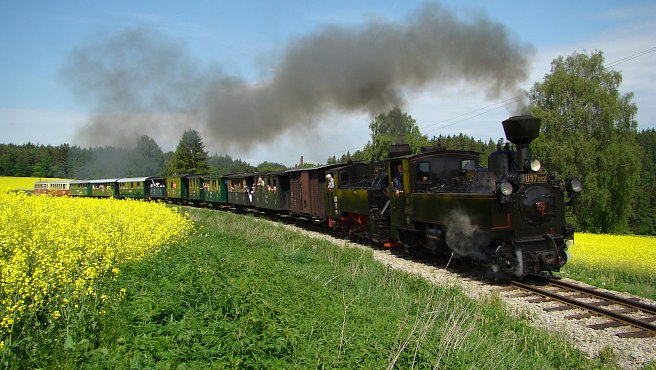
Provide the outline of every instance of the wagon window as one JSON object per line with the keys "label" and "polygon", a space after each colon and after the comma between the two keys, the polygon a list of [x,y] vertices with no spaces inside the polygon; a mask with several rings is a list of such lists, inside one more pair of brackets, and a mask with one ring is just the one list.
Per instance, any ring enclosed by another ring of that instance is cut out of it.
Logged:
{"label": "wagon window", "polygon": [[430,162],[420,162],[417,167],[416,179],[417,183],[430,183]]}
{"label": "wagon window", "polygon": [[476,166],[475,160],[469,159],[465,160],[462,160],[461,163],[461,169],[464,170],[474,170]]}
{"label": "wagon window", "polygon": [[345,186],[349,184],[349,176],[348,172],[344,171],[339,173],[339,184],[343,186]]}

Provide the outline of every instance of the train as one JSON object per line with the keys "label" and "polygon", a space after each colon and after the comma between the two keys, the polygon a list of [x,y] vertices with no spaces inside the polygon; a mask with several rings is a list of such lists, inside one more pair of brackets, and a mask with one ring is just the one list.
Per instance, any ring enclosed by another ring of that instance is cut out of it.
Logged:
{"label": "train", "polygon": [[389,158],[382,161],[336,164],[277,172],[232,174],[225,176],[186,174],[163,177],[152,176],[127,178],[69,181],[69,196],[127,198],[155,200],[202,205],[217,208],[238,209],[307,220],[331,230],[367,239],[384,247],[399,247],[459,258],[509,278],[523,278],[530,274],[558,271],[568,261],[568,248],[573,241],[575,227],[566,221],[566,210],[575,204],[584,186],[576,177],[562,179],[544,169],[531,152],[531,143],[539,136],[541,120],[535,117],[526,115],[511,117],[502,122],[507,142],[489,155],[487,168],[481,166],[479,152],[448,149],[440,145],[425,147],[418,153],[412,153],[408,144],[394,145],[390,148]]}
{"label": "train", "polygon": [[65,196],[69,194],[69,188],[70,180],[49,180],[39,181],[35,183],[34,188],[34,194],[44,195],[59,196]]}

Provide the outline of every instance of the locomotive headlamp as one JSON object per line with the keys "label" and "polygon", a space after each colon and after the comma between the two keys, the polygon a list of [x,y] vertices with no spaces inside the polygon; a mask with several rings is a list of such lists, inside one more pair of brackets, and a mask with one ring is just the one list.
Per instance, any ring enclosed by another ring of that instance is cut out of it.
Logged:
{"label": "locomotive headlamp", "polygon": [[500,193],[505,196],[511,195],[513,191],[513,187],[511,183],[506,180],[504,180],[498,184],[497,188]]}
{"label": "locomotive headlamp", "polygon": [[583,186],[581,182],[578,178],[574,177],[572,177],[566,180],[566,188],[568,192],[572,193],[579,193],[583,190]]}
{"label": "locomotive headlamp", "polygon": [[533,172],[537,172],[541,169],[541,165],[540,161],[536,159],[532,159],[530,162],[530,168]]}

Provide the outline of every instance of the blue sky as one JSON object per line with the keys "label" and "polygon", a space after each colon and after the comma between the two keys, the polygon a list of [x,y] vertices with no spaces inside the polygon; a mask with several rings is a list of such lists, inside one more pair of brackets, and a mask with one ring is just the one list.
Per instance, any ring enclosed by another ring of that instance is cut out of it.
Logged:
{"label": "blue sky", "polygon": [[[180,2],[140,1],[91,2],[87,1],[0,1],[0,133],[1,143],[88,144],[75,135],[77,129],[85,125],[95,108],[74,95],[62,76],[62,69],[76,49],[91,44],[97,35],[111,35],[127,29],[149,30],[182,46],[190,59],[198,63],[199,68],[219,68],[225,75],[240,78],[256,86],[271,78],[272,70],[288,46],[331,25],[354,29],[375,20],[400,24],[421,7],[424,1],[241,1],[237,2],[191,1]],[[649,1],[566,1],[539,2],[502,1],[445,1],[439,3],[463,19],[481,14],[502,25],[515,41],[532,45],[535,51],[530,63],[530,76],[519,85],[527,90],[548,73],[550,60],[579,51],[603,50],[608,64],[656,47],[656,4]],[[422,131],[429,135],[464,133],[483,139],[503,137],[500,122],[511,114],[504,104],[494,104],[514,96],[514,92],[489,100],[481,90],[465,81],[461,83],[432,84],[404,91],[405,104],[402,108],[415,118]],[[327,157],[362,148],[369,138],[370,112],[335,110],[326,111],[312,118],[317,121],[310,134],[292,133],[261,140],[247,148],[229,146],[208,136],[205,143],[209,153],[226,154],[256,163],[266,160],[294,164],[302,154],[306,161],[324,162]],[[613,66],[623,74],[622,91],[635,93],[633,101],[638,105],[639,129],[656,128],[656,93],[652,85],[656,79],[656,51]],[[155,139],[164,150],[173,150],[185,128],[197,128],[191,123],[186,127],[177,120],[174,129],[145,132]],[[92,144],[112,144],[99,139]]]}

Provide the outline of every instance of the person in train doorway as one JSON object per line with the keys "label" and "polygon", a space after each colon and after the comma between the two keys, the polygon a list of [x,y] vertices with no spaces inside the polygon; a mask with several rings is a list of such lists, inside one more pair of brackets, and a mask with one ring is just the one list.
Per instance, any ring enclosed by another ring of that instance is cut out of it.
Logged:
{"label": "person in train doorway", "polygon": [[393,188],[395,192],[397,195],[403,192],[403,170],[402,165],[403,164],[399,163],[394,174],[393,181]]}
{"label": "person in train doorway", "polygon": [[327,187],[329,191],[331,191],[333,190],[335,186],[333,176],[332,178],[331,174],[327,174],[326,177]]}

